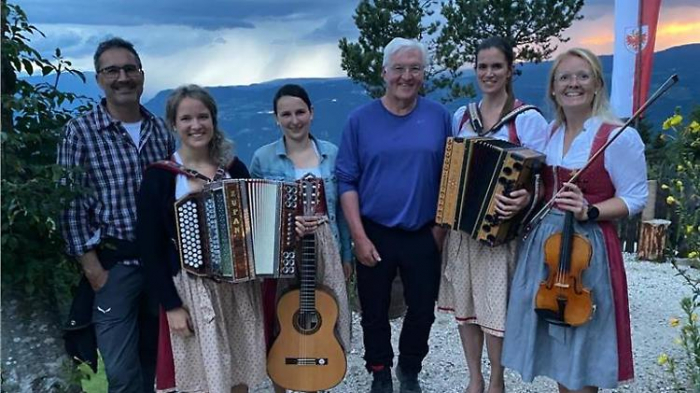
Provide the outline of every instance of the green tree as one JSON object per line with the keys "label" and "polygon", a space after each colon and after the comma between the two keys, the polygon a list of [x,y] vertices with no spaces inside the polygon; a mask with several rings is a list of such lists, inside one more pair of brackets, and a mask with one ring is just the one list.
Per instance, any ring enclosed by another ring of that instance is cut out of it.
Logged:
{"label": "green tree", "polygon": [[584,2],[583,0],[530,0],[526,1],[504,0],[450,0],[442,4],[441,12],[446,21],[437,40],[436,61],[445,65],[447,72],[439,77],[438,86],[448,88],[448,99],[459,98],[464,90],[459,80],[462,73],[460,69],[467,63],[474,63],[476,50],[480,41],[491,36],[499,36],[505,38],[514,48],[516,61],[529,62],[540,62],[549,58],[558,47],[557,42],[567,42],[570,38],[564,37],[563,31],[571,26],[573,22],[582,18],[579,12]]}
{"label": "green tree", "polygon": [[548,59],[561,43],[569,40],[562,32],[582,17],[579,13],[584,0],[448,0],[440,3],[441,18],[432,17],[437,1],[407,1],[395,0],[373,1],[363,0],[356,9],[355,22],[361,33],[357,44],[350,44],[346,38],[341,39],[342,66],[350,78],[362,84],[371,96],[376,97],[383,93],[383,83],[381,76],[381,49],[392,37],[399,36],[421,40],[428,46],[434,59],[433,64],[426,75],[427,91],[446,89],[446,95],[442,98],[447,101],[462,97],[474,96],[473,86],[463,83],[463,66],[474,62],[475,51],[480,41],[491,36],[500,36],[508,40],[514,47],[517,62],[538,62]]}
{"label": "green tree", "polygon": [[[69,374],[60,361],[66,359],[61,343],[61,306],[66,304],[70,286],[77,278],[75,262],[68,262],[63,253],[63,245],[55,220],[65,201],[73,194],[68,188],[56,186],[56,181],[67,173],[56,165],[56,148],[63,126],[77,110],[83,110],[80,99],[76,94],[60,92],[57,88],[59,77],[66,72],[85,79],[83,75],[70,67],[70,63],[61,57],[60,50],[56,50],[53,61],[46,59],[28,44],[32,36],[44,34],[29,23],[26,15],[19,6],[9,4],[2,0],[2,51],[1,55],[2,77],[2,129],[0,135],[2,146],[2,200],[1,204],[2,230],[2,299],[3,391],[20,391],[31,385],[34,391],[48,391],[67,390],[72,385],[64,380]],[[38,73],[46,77],[55,76],[52,83],[33,84],[17,77],[21,73],[31,75]],[[69,102],[75,109],[67,109]]]}
{"label": "green tree", "polygon": [[[438,2],[430,0],[362,0],[357,7],[354,16],[355,23],[360,31],[360,36],[357,43],[352,43],[346,38],[342,38],[339,43],[341,54],[341,66],[347,73],[350,78],[362,85],[370,96],[376,98],[381,96],[384,91],[382,75],[383,49],[394,37],[414,38],[423,41],[434,35],[440,25],[437,21],[427,22],[423,21],[434,14],[432,7]],[[428,47],[435,47],[427,41]],[[429,73],[438,72],[429,69]]]}

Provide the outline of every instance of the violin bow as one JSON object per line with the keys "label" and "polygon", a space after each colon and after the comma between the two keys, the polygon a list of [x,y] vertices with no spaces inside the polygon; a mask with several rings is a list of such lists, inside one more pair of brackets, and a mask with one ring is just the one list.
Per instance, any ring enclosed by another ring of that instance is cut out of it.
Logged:
{"label": "violin bow", "polygon": [[[599,150],[595,152],[581,169],[577,170],[568,182],[573,184],[579,177],[605,150],[613,142],[652,104],[662,95],[676,83],[678,82],[679,78],[677,74],[673,74],[667,79],[637,111],[621,126],[619,131],[602,146]],[[565,187],[562,185],[555,194],[532,218],[526,226],[525,233],[522,237],[526,238],[533,229],[536,228],[546,215],[552,208],[557,197],[564,191]]]}

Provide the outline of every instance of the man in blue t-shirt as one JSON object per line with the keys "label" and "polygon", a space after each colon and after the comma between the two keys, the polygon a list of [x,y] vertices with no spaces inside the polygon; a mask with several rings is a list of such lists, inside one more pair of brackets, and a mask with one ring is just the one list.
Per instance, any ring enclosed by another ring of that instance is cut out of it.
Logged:
{"label": "man in blue t-shirt", "polygon": [[384,48],[383,73],[387,91],[381,98],[356,109],[350,115],[344,129],[336,163],[342,209],[349,224],[357,259],[358,292],[361,304],[366,366],[373,375],[372,392],[392,392],[391,368],[394,356],[388,315],[392,282],[398,270],[404,285],[404,297],[408,307],[400,337],[397,376],[401,384],[401,392],[422,392],[417,377],[428,350],[428,341],[440,279],[440,251],[445,233],[434,225],[445,142],[451,134],[450,113],[441,105],[419,95],[428,61],[427,49],[420,42],[396,37]]}

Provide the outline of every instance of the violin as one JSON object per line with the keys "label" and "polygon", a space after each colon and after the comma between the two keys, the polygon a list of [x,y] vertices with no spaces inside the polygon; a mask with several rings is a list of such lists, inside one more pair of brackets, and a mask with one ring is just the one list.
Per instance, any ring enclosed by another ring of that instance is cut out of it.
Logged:
{"label": "violin", "polygon": [[593,305],[591,291],[583,285],[582,278],[583,271],[589,267],[592,255],[592,247],[590,241],[585,237],[574,232],[574,214],[567,210],[562,231],[554,233],[544,243],[545,263],[548,268],[547,278],[541,282],[536,297],[535,311],[538,315],[549,323],[566,326],[579,326],[584,324],[592,318],[593,312]]}

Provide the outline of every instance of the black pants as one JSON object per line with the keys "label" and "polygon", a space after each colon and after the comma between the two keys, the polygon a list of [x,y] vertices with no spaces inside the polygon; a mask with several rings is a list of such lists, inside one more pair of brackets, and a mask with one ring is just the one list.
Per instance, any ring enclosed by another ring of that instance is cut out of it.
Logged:
{"label": "black pants", "polygon": [[385,227],[365,219],[363,223],[367,236],[373,243],[382,259],[376,266],[370,267],[357,263],[358,292],[362,309],[362,324],[364,339],[366,368],[371,371],[374,366],[392,367],[394,354],[391,343],[391,332],[388,315],[392,283],[398,270],[404,286],[404,296],[407,309],[399,341],[399,364],[405,372],[416,373],[420,372],[423,360],[428,352],[428,340],[431,327],[435,319],[434,310],[437,297],[440,278],[440,255],[429,225],[415,231],[409,231]]}
{"label": "black pants", "polygon": [[120,393],[153,392],[157,351],[158,331],[158,320],[157,307],[153,307],[144,293],[144,276],[141,267],[117,264],[109,270],[108,279],[104,286],[95,293],[93,320],[99,349],[103,359],[109,387],[109,393]]}

